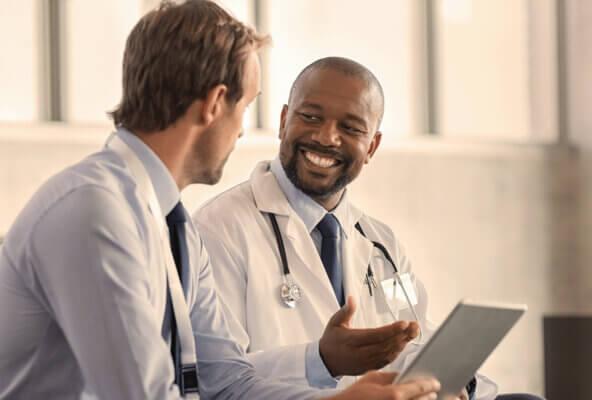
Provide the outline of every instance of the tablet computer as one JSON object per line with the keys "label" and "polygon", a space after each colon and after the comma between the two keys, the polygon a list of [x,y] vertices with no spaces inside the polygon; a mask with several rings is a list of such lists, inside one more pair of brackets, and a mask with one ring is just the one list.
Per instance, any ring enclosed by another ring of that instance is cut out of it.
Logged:
{"label": "tablet computer", "polygon": [[441,382],[441,388],[438,399],[443,399],[446,395],[458,395],[491,353],[526,310],[528,306],[521,304],[489,303],[478,302],[466,299],[459,302],[432,337],[424,346],[413,361],[395,378],[395,383],[402,383],[416,377],[435,377]]}

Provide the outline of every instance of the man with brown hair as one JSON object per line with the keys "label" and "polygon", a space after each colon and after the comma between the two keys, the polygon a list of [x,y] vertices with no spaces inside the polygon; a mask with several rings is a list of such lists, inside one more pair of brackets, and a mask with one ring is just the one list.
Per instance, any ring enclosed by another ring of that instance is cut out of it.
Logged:
{"label": "man with brown hair", "polygon": [[[167,3],[142,18],[129,35],[124,56],[123,99],[113,115],[117,131],[109,138],[104,149],[54,176],[34,195],[11,227],[0,253],[0,399],[78,399],[83,390],[108,400],[204,398],[294,399],[320,397],[322,393],[308,387],[269,382],[258,376],[230,335],[216,295],[209,258],[180,200],[180,190],[192,183],[217,183],[225,162],[242,130],[243,113],[259,92],[259,67],[256,51],[268,41],[208,0],[191,0],[179,5]],[[391,387],[392,375],[374,373],[334,399],[373,398],[421,399],[437,390],[437,383],[429,379]]]}

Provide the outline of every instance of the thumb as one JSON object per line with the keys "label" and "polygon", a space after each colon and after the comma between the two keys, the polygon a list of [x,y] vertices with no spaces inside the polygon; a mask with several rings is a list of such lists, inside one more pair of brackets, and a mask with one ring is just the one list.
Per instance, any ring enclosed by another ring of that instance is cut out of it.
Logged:
{"label": "thumb", "polygon": [[333,315],[327,325],[334,326],[340,326],[349,327],[352,317],[356,310],[356,305],[354,300],[352,296],[348,296],[345,305]]}

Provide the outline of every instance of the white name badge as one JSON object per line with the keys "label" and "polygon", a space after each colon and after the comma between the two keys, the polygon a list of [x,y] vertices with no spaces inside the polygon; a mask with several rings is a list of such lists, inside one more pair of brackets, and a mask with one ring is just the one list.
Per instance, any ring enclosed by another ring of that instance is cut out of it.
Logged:
{"label": "white name badge", "polygon": [[381,281],[381,286],[387,303],[393,312],[404,310],[409,308],[409,304],[416,306],[418,301],[415,288],[409,273],[404,273],[399,275],[399,279],[392,278],[386,279]]}

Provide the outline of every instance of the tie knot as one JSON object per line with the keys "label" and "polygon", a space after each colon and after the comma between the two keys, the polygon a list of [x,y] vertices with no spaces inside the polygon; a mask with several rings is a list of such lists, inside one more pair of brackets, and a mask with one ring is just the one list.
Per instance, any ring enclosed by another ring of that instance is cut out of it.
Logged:
{"label": "tie knot", "polygon": [[337,238],[339,231],[339,224],[337,220],[333,214],[327,213],[323,218],[318,224],[317,227],[321,234],[323,238]]}
{"label": "tie knot", "polygon": [[181,224],[186,222],[186,216],[185,209],[181,201],[179,201],[166,217],[166,221],[169,226],[173,224]]}

